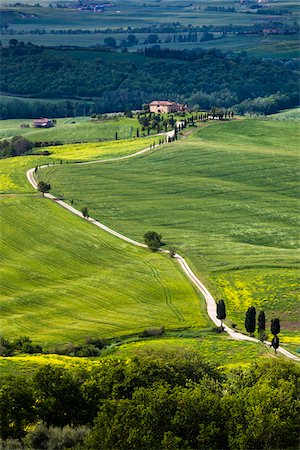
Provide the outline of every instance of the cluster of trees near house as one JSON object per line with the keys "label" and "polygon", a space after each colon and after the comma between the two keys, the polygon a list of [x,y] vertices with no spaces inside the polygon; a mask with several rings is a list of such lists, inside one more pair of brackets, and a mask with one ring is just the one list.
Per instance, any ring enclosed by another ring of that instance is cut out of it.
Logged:
{"label": "cluster of trees near house", "polygon": [[43,366],[31,375],[24,373],[7,377],[2,375],[0,379],[0,426],[1,446],[2,450],[27,448],[38,449],[68,448],[101,449],[189,449],[221,448],[226,449],[277,449],[296,448],[298,443],[299,367],[291,362],[268,360],[257,362],[249,367],[228,372],[205,361],[195,352],[180,352],[172,353],[162,350],[158,353],[145,353],[128,360],[103,360],[101,364],[91,370],[79,369],[67,369],[57,366]]}
{"label": "cluster of trees near house", "polygon": [[[59,99],[67,102],[66,97],[83,103],[87,114],[120,111],[127,109],[140,109],[143,103],[148,103],[154,98],[171,98],[184,101],[192,106],[209,109],[213,106],[228,108],[234,107],[239,113],[240,104],[246,110],[248,101],[253,102],[260,98],[260,112],[262,112],[264,98],[267,112],[275,112],[280,107],[288,108],[297,105],[299,101],[297,72],[286,66],[285,61],[276,62],[226,55],[217,50],[174,51],[150,48],[145,51],[147,58],[143,57],[138,61],[127,57],[121,62],[104,56],[100,51],[94,59],[76,58],[71,51],[50,50],[14,42],[10,47],[0,49],[2,75],[0,89],[5,93],[48,99]],[[1,118],[18,117],[18,112],[5,106],[0,110]],[[46,115],[59,117],[66,114],[65,106],[72,110],[72,104],[66,104],[61,113]],[[269,96],[273,96],[272,111],[269,107]],[[167,59],[166,64],[161,64],[161,58]],[[28,103],[28,111],[35,106]],[[36,56],[32,59],[31,52]]]}

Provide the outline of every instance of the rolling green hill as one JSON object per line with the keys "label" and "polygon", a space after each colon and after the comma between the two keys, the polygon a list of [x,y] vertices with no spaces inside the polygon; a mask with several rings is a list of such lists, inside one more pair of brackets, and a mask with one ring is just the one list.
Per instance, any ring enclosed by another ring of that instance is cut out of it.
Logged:
{"label": "rolling green hill", "polygon": [[[88,336],[112,337],[141,332],[146,328],[163,325],[167,328],[211,327],[198,295],[173,260],[165,256],[141,250],[125,243],[96,228],[34,192],[25,178],[26,169],[44,161],[46,157],[17,157],[0,161],[3,170],[1,204],[1,246],[4,263],[1,268],[1,279],[2,289],[0,302],[1,314],[1,331],[8,340],[26,334],[46,348],[53,348],[57,343],[81,342]],[[112,143],[110,150],[103,144],[102,156],[120,152],[121,141]],[[131,144],[131,152],[135,147],[144,148],[145,140],[129,141],[126,148],[123,141],[124,153],[128,152]],[[57,153],[55,157],[67,159],[63,147],[59,147],[61,153]],[[101,156],[101,147],[98,152]]]}
{"label": "rolling green hill", "polygon": [[199,276],[206,281],[218,298],[225,298],[228,311],[228,323],[236,322],[239,328],[243,329],[245,311],[251,304],[266,311],[268,322],[273,317],[280,317],[287,342],[297,344],[298,337],[292,333],[296,330],[299,316],[297,308],[297,287],[298,203],[297,198],[298,136],[296,124],[292,122],[246,120],[220,124],[214,124],[199,131],[189,139],[185,139],[152,154],[117,164],[78,166],[62,166],[49,169],[42,175],[53,184],[54,192],[64,196],[67,201],[73,198],[75,206],[88,205],[91,215],[120,232],[139,240],[148,229],[154,229],[162,233],[164,242],[168,245],[174,245],[188,260]]}

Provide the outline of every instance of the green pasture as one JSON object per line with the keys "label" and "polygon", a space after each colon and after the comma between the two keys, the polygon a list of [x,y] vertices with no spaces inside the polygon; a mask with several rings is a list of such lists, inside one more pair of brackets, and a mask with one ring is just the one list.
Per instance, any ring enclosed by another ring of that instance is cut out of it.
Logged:
{"label": "green pasture", "polygon": [[209,322],[196,292],[179,269],[175,262],[166,256],[141,250],[123,242],[98,229],[37,194],[29,197],[18,195],[2,198],[1,231],[1,245],[4,264],[1,269],[2,290],[0,303],[1,313],[1,332],[8,338],[15,338],[24,334],[48,348],[58,343],[81,342],[88,336],[112,337],[141,332],[146,328],[163,325],[168,328],[209,327]]}
{"label": "green pasture", "polygon": [[50,181],[54,192],[64,196],[67,201],[73,199],[76,206],[87,205],[92,216],[120,232],[141,241],[145,232],[152,229],[162,233],[165,246],[175,246],[186,258],[201,279],[205,281],[217,298],[225,298],[228,312],[227,324],[235,323],[243,331],[245,310],[251,305],[266,310],[268,325],[272,317],[280,317],[283,330],[295,337],[299,318],[298,275],[299,206],[298,201],[298,153],[299,131],[294,122],[284,121],[235,120],[231,122],[214,124],[200,130],[188,139],[184,139],[147,155],[127,161],[102,165],[74,166],[63,165],[46,170],[39,176]]}
{"label": "green pasture", "polygon": [[[89,117],[77,117],[75,118],[66,118],[56,119],[57,123],[54,127],[46,129],[39,129],[33,128],[33,120],[27,119],[10,119],[0,121],[0,138],[10,138],[17,135],[24,135],[28,140],[41,142],[46,141],[59,141],[63,143],[67,143],[79,141],[85,141],[89,142],[103,140],[114,140],[117,131],[119,139],[127,139],[136,137],[137,127],[141,133],[140,126],[137,119],[124,117],[108,120],[93,120]],[[21,124],[28,124],[31,128],[21,128]]]}
{"label": "green pasture", "polygon": [[225,334],[221,335],[210,332],[200,332],[192,338],[184,337],[168,337],[143,340],[125,343],[121,345],[114,345],[103,350],[101,357],[91,358],[84,358],[63,356],[54,354],[38,355],[26,355],[22,354],[11,357],[0,357],[0,371],[2,375],[6,375],[27,373],[31,373],[45,365],[49,364],[66,368],[89,369],[99,366],[107,359],[128,360],[140,356],[151,354],[156,357],[164,357],[166,350],[171,353],[177,353],[195,352],[201,355],[204,359],[221,367],[227,369],[243,366],[250,364],[254,361],[271,356],[274,352],[270,350],[262,344],[258,345],[248,342],[242,342],[231,339]]}
{"label": "green pasture", "polygon": [[[0,299],[1,318],[0,323],[1,333],[10,340],[24,334],[48,349],[59,343],[82,342],[89,336],[112,337],[138,333],[150,327],[163,325],[167,328],[201,328],[210,326],[204,307],[198,295],[173,260],[165,256],[136,248],[117,239],[64,210],[35,192],[26,179],[26,169],[50,160],[47,157],[28,156],[5,159],[0,161],[1,199],[1,244],[2,254],[1,279],[2,291]],[[133,152],[150,144],[146,139],[101,143],[95,147],[86,145],[79,156],[83,159],[119,155]],[[67,146],[59,146],[56,153],[49,157],[52,161],[74,157]]]}

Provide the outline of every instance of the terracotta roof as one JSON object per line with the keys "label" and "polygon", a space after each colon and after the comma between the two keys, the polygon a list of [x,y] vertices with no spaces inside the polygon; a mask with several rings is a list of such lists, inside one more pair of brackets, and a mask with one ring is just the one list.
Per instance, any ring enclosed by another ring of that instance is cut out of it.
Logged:
{"label": "terracotta roof", "polygon": [[37,123],[44,123],[49,121],[51,120],[46,118],[43,118],[39,119],[35,119],[34,122]]}
{"label": "terracotta roof", "polygon": [[163,101],[154,101],[150,103],[150,105],[155,106],[171,106],[175,104],[175,102]]}

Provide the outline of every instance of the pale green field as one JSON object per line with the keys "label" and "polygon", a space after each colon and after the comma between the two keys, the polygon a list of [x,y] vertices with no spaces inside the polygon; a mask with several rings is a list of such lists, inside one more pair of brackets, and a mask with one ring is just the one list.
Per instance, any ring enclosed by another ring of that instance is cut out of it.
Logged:
{"label": "pale green field", "polygon": [[[33,128],[33,121],[29,119],[10,119],[0,121],[0,139],[21,135],[25,136],[28,140],[40,142],[59,141],[63,143],[67,143],[79,141],[83,141],[114,140],[116,131],[118,134],[118,138],[122,140],[136,137],[138,127],[140,134],[141,132],[140,126],[137,119],[121,117],[117,119],[99,121],[93,120],[89,117],[77,117],[75,118],[66,118],[56,119],[57,123],[54,127],[46,129],[39,129]],[[21,128],[21,124],[28,124],[31,128]]]}
{"label": "pale green field", "polygon": [[149,155],[115,164],[80,166],[62,166],[46,171],[44,177],[52,183],[54,191],[64,196],[67,201],[73,198],[76,206],[87,204],[93,216],[120,232],[141,241],[146,230],[153,229],[162,233],[164,242],[168,245],[174,245],[187,259],[200,278],[204,280],[214,293],[217,299],[224,298],[228,309],[227,324],[236,323],[239,329],[244,330],[244,315],[250,305],[266,310],[268,326],[272,317],[281,318],[283,342],[285,332],[298,348],[300,343],[297,331],[299,319],[298,268],[299,219],[298,188],[298,152],[299,134],[294,122],[246,120],[220,124],[214,124],[201,130],[189,139],[182,140]]}

